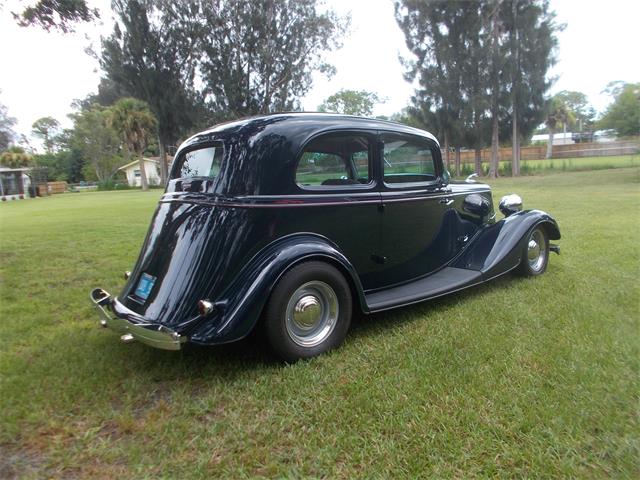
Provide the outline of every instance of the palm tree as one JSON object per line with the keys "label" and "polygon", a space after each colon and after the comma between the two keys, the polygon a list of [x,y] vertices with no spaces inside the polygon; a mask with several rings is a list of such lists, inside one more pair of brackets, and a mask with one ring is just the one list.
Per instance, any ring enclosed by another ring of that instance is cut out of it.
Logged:
{"label": "palm tree", "polygon": [[548,129],[549,133],[546,156],[547,159],[550,159],[552,155],[553,140],[556,127],[560,125],[563,125],[566,131],[566,124],[572,122],[574,118],[573,113],[568,107],[563,100],[556,95],[547,101],[547,116],[545,120],[545,123]]}
{"label": "palm tree", "polygon": [[133,98],[127,97],[119,100],[110,108],[109,123],[121,136],[127,151],[139,158],[139,164],[142,190],[148,190],[148,184],[144,164],[143,153],[149,144],[149,140],[155,132],[157,125],[157,120],[145,102]]}

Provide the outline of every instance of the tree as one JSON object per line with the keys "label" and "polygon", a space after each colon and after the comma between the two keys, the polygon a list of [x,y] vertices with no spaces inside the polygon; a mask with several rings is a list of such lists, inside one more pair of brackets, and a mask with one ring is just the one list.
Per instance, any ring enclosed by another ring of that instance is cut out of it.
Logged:
{"label": "tree", "polygon": [[212,108],[218,118],[236,118],[244,116],[277,111],[295,110],[298,106],[297,99],[305,95],[312,85],[312,72],[318,71],[331,76],[335,69],[324,61],[325,53],[340,46],[340,40],[346,30],[348,19],[338,18],[332,10],[321,14],[317,10],[317,0],[258,0],[250,2],[243,0],[215,0],[211,1],[200,1],[202,30],[201,47],[203,54],[200,70],[205,86],[205,92]]}
{"label": "tree", "polygon": [[120,134],[128,153],[137,156],[139,161],[142,191],[148,190],[148,186],[145,169],[143,154],[149,143],[151,137],[157,127],[157,122],[151,111],[146,103],[133,98],[126,97],[118,101],[110,108],[108,121],[111,126]]}
{"label": "tree", "polygon": [[476,169],[479,170],[479,152],[482,145],[483,125],[486,115],[486,85],[487,69],[485,45],[481,36],[483,25],[481,5],[480,1],[452,2],[440,0],[429,0],[422,2],[410,0],[396,0],[394,4],[396,20],[405,35],[406,44],[412,55],[412,59],[402,59],[406,69],[405,80],[412,82],[417,81],[419,86],[412,100],[413,116],[426,122],[424,127],[434,129],[444,141],[446,160],[449,166],[449,145],[456,146],[456,174],[460,175],[460,148],[465,142],[476,148]]}
{"label": "tree", "polygon": [[75,125],[69,134],[67,142],[68,147],[79,152],[85,166],[84,173],[90,177],[94,177],[100,182],[105,182],[112,179],[123,162],[120,152],[121,141],[117,131],[113,129],[109,122],[111,113],[109,109],[96,104],[71,115]]}
{"label": "tree", "polygon": [[317,109],[321,112],[332,112],[350,115],[367,116],[371,116],[375,105],[382,102],[379,96],[375,93],[362,90],[359,91],[343,89],[328,97]]}
{"label": "tree", "polygon": [[512,175],[516,176],[520,175],[520,138],[527,137],[541,122],[544,115],[544,94],[551,85],[551,81],[546,77],[548,69],[555,63],[555,51],[557,44],[555,33],[563,28],[554,22],[555,13],[549,11],[549,0],[505,0],[502,15],[508,47],[506,59],[508,67],[508,86],[510,93],[511,109],[512,147]]}
{"label": "tree", "polygon": [[573,117],[568,124],[569,127],[573,129],[577,127],[580,132],[584,129],[590,130],[594,127],[596,113],[594,108],[589,104],[587,96],[583,92],[563,90],[554,96],[561,100],[569,111],[571,112]]}
{"label": "tree", "polygon": [[60,124],[54,117],[42,117],[34,122],[32,125],[32,134],[43,141],[43,143],[46,153],[50,154],[54,152],[55,140],[60,131]]}
{"label": "tree", "polygon": [[616,86],[611,84],[609,91],[614,95],[614,100],[607,108],[603,116],[598,123],[599,128],[604,129],[611,129],[615,130],[618,136],[631,136],[640,134],[640,83],[624,83],[618,82]]}
{"label": "tree", "polygon": [[167,165],[165,153],[169,145],[174,145],[177,140],[204,117],[204,100],[194,87],[194,79],[199,51],[200,37],[206,26],[199,23],[197,16],[200,7],[194,2],[174,2],[167,0],[114,0],[113,6],[117,19],[113,34],[103,41],[100,62],[106,76],[101,82],[97,98],[92,99],[104,104],[114,103],[119,97],[126,96],[138,98],[146,102],[158,121],[158,141],[161,159],[160,168],[162,183],[167,181]]}
{"label": "tree", "polygon": [[19,25],[24,27],[36,25],[47,31],[54,29],[58,29],[65,33],[72,32],[74,23],[79,22],[89,22],[99,18],[99,14],[98,10],[89,8],[86,0],[39,0],[35,5],[27,7],[20,13],[13,13],[13,15]]}
{"label": "tree", "polygon": [[0,103],[0,152],[7,149],[13,141],[15,137],[15,133],[13,130],[13,128],[16,123],[16,119],[8,115],[8,111],[6,106]]}
{"label": "tree", "polygon": [[25,150],[18,146],[12,146],[0,155],[0,164],[6,167],[11,168],[18,168],[25,167],[31,165],[32,161],[32,157],[24,151]]}
{"label": "tree", "polygon": [[548,139],[546,157],[549,160],[552,156],[552,149],[555,130],[558,125],[564,125],[566,131],[566,125],[571,122],[574,118],[572,113],[561,95],[552,96],[547,103],[547,115],[545,121],[549,134]]}

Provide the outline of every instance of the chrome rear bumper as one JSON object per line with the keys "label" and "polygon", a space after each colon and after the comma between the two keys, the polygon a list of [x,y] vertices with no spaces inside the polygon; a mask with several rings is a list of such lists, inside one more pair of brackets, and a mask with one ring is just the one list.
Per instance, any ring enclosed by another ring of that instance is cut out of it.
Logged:
{"label": "chrome rear bumper", "polygon": [[101,326],[111,329],[121,334],[121,340],[126,343],[136,340],[156,348],[168,350],[180,350],[183,343],[186,342],[187,338],[168,328],[162,325],[144,322],[135,322],[116,316],[109,308],[113,301],[111,295],[103,289],[97,288],[91,291],[90,297],[99,314]]}

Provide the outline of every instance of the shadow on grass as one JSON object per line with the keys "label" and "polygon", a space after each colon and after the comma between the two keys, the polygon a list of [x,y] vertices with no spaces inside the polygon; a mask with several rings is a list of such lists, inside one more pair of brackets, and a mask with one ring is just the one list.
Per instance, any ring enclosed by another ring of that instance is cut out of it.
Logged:
{"label": "shadow on grass", "polygon": [[[149,371],[152,376],[159,370],[165,379],[181,377],[195,379],[214,376],[232,381],[245,372],[255,370],[263,373],[272,370],[278,370],[287,366],[272,354],[262,337],[259,326],[247,338],[229,344],[217,346],[201,346],[189,344],[181,352],[168,352],[137,344],[129,345],[120,345],[117,336],[109,334],[108,342],[117,342],[108,350],[120,350],[115,355],[126,356],[126,363],[133,363]],[[523,280],[514,275],[508,274],[485,284],[481,285],[425,302],[370,315],[358,314],[354,316],[348,336],[352,338],[383,336],[388,329],[400,325],[422,320],[433,311],[455,307],[461,302],[479,295],[483,295],[495,289],[503,289],[506,285]]]}

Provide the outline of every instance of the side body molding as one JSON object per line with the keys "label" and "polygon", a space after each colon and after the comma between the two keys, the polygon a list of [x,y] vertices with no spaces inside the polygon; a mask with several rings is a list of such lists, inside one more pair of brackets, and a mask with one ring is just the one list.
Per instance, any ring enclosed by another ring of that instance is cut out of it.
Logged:
{"label": "side body molding", "polygon": [[541,225],[545,228],[550,240],[560,240],[560,232],[556,221],[548,214],[539,210],[528,210],[513,214],[482,230],[463,254],[455,260],[451,267],[462,268],[481,271],[484,281],[500,275],[518,266],[520,262],[524,244],[527,240],[527,233],[536,226]]}
{"label": "side body molding", "polygon": [[322,236],[311,233],[301,233],[283,237],[269,244],[253,257],[215,301],[214,321],[202,321],[189,332],[190,342],[203,344],[226,343],[241,339],[250,333],[257,322],[272,290],[282,275],[294,265],[304,261],[318,259],[331,263],[339,269],[353,288],[354,300],[358,300],[363,310],[367,311],[362,285],[355,269],[334,243]]}

